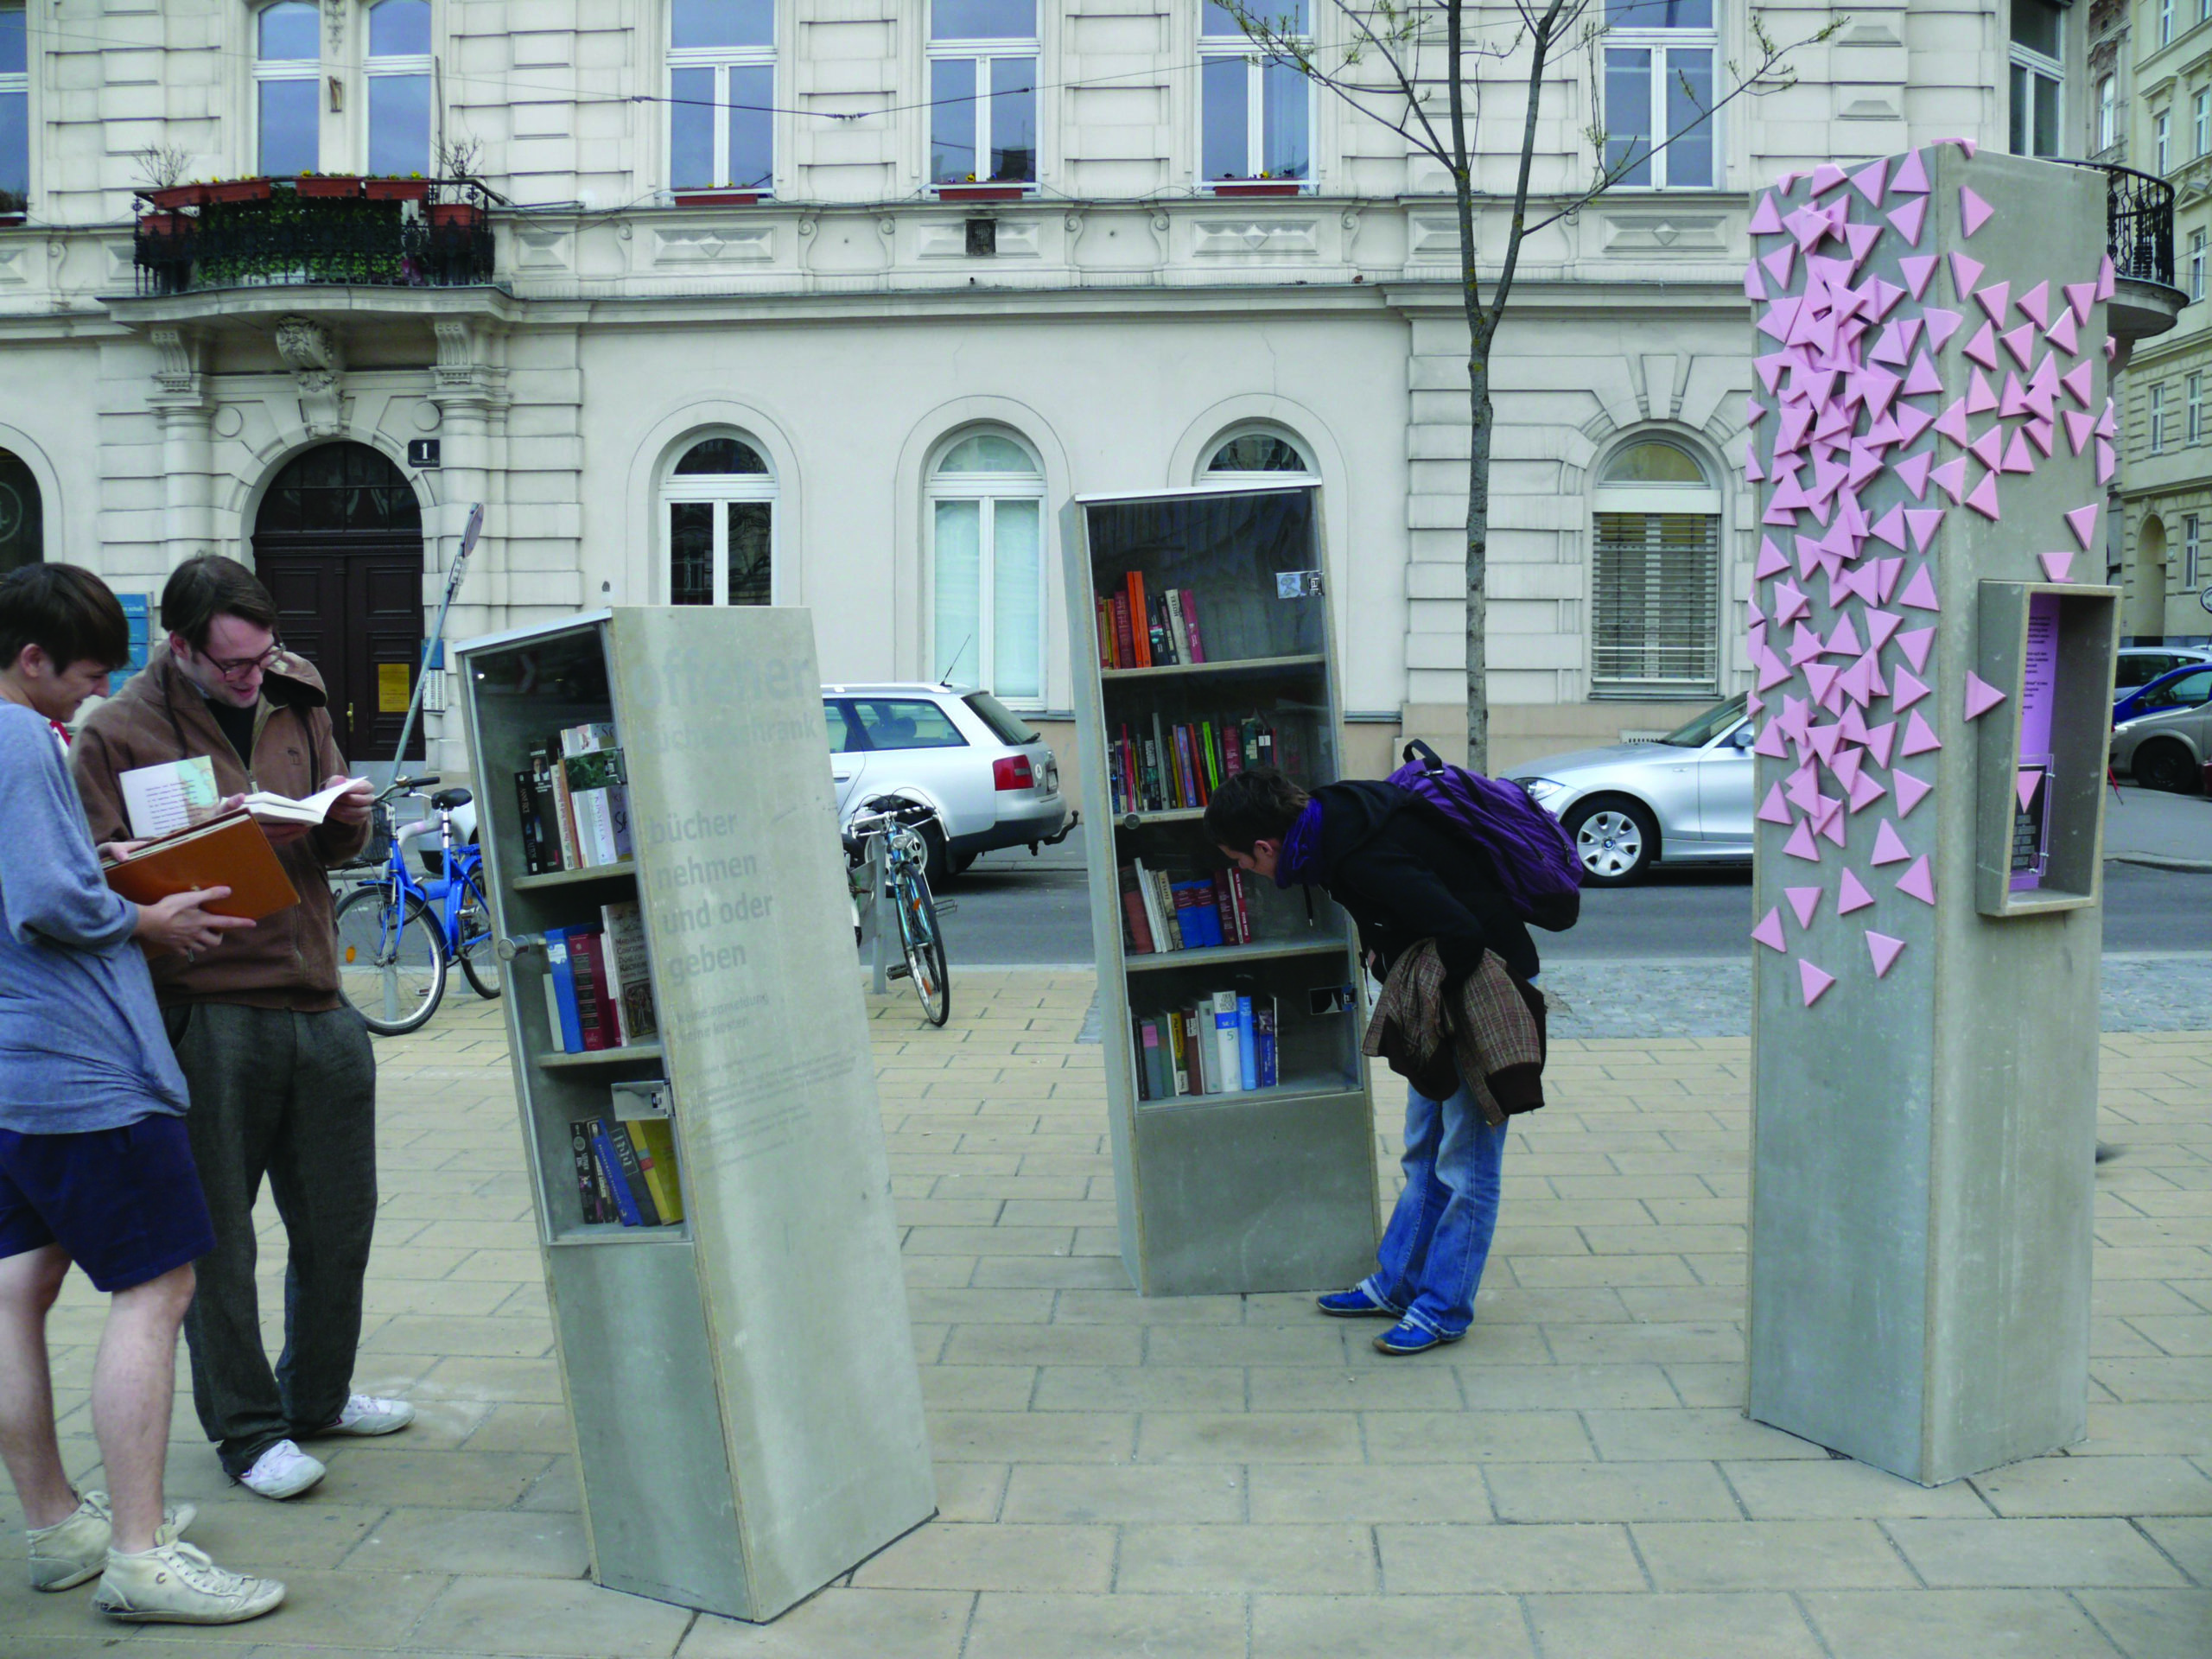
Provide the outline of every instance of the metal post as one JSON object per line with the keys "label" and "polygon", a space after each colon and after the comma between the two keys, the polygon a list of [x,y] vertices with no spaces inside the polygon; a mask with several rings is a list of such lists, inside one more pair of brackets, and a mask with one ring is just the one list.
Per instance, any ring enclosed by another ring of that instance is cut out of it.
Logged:
{"label": "metal post", "polygon": [[394,777],[404,767],[404,751],[411,739],[427,683],[428,664],[442,637],[446,620],[465,572],[466,564],[480,536],[485,512],[481,502],[473,507],[459,548],[451,564],[445,591],[429,639],[424,644],[421,660],[416,666],[413,692],[394,753]]}
{"label": "metal post", "polygon": [[868,859],[874,896],[873,927],[872,990],[875,995],[889,994],[890,942],[899,925],[891,893],[890,873],[890,835],[887,830],[869,838]]}

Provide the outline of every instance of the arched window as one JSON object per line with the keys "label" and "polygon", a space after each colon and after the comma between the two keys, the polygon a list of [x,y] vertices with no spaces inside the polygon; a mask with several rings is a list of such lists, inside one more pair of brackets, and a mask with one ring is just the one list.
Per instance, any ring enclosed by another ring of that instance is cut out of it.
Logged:
{"label": "arched window", "polygon": [[38,486],[29,467],[14,454],[0,449],[0,574],[43,560],[41,504]]}
{"label": "arched window", "polygon": [[929,668],[934,677],[980,686],[1010,704],[1041,708],[1044,697],[1043,544],[1044,478],[1041,467],[1027,447],[1009,435],[988,432],[967,435],[944,451],[927,482],[932,537],[933,651]]}
{"label": "arched window", "polygon": [[766,194],[773,188],[773,120],[775,59],[773,0],[671,0],[668,58],[670,188],[681,191],[725,188]]}
{"label": "arched window", "polygon": [[1601,467],[1594,502],[1592,688],[1593,696],[1651,697],[1714,695],[1718,689],[1720,494],[1700,461],[1684,448],[1662,439],[1635,440],[1611,453]]}
{"label": "arched window", "polygon": [[772,603],[776,479],[759,449],[737,435],[716,435],[696,441],[677,459],[662,488],[663,521],[666,526],[670,603],[765,605]]}
{"label": "arched window", "polygon": [[1269,429],[1252,429],[1232,434],[1216,444],[1198,481],[1206,484],[1267,484],[1317,476],[1315,469],[1302,444],[1288,435]]}
{"label": "arched window", "polygon": [[262,10],[257,16],[255,62],[257,168],[264,175],[282,176],[318,170],[321,77],[319,7],[304,0],[282,0]]}
{"label": "arched window", "polygon": [[378,0],[368,11],[368,48],[366,63],[367,170],[373,175],[430,175],[432,65],[431,8],[429,0]]}

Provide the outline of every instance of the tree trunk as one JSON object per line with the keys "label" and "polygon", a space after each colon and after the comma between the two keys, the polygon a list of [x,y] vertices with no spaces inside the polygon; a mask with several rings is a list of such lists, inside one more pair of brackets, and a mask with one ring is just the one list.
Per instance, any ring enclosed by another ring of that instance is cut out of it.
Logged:
{"label": "tree trunk", "polygon": [[1487,551],[1489,507],[1489,470],[1491,453],[1492,409],[1490,388],[1491,327],[1478,310],[1471,319],[1469,366],[1471,418],[1468,507],[1465,525],[1465,644],[1467,767],[1479,773],[1489,773],[1489,715],[1487,692]]}

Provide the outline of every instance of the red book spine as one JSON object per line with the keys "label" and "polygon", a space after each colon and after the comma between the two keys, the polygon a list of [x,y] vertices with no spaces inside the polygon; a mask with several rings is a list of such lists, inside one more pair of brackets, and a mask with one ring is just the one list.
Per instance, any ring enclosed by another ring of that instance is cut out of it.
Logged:
{"label": "red book spine", "polygon": [[1235,776],[1243,769],[1244,760],[1241,728],[1235,724],[1225,724],[1222,731],[1224,776]]}
{"label": "red book spine", "polygon": [[1206,659],[1202,647],[1195,610],[1195,601],[1192,590],[1185,588],[1179,591],[1179,598],[1188,648],[1188,661],[1193,664],[1203,664]]}
{"label": "red book spine", "polygon": [[1117,665],[1124,668],[1138,665],[1133,636],[1128,593],[1122,592],[1113,595],[1112,602],[1114,629],[1117,654]]}
{"label": "red book spine", "polygon": [[1122,901],[1134,953],[1153,954],[1155,948],[1143,901],[1133,868],[1124,868],[1120,875]]}
{"label": "red book spine", "polygon": [[1239,944],[1250,943],[1253,936],[1246,895],[1241,871],[1231,868],[1226,874],[1235,924],[1235,939]]}
{"label": "red book spine", "polygon": [[576,986],[580,1024],[584,1051],[590,1052],[616,1046],[616,1030],[605,969],[603,936],[599,931],[579,930],[570,931],[569,943]]}
{"label": "red book spine", "polygon": [[1141,572],[1130,571],[1127,577],[1127,599],[1128,613],[1133,622],[1134,661],[1136,667],[1146,668],[1153,666],[1148,636],[1150,613],[1146,605],[1143,579]]}
{"label": "red book spine", "polygon": [[1221,934],[1225,944],[1232,945],[1246,943],[1239,929],[1225,874],[1210,879],[1211,889],[1219,920]]}

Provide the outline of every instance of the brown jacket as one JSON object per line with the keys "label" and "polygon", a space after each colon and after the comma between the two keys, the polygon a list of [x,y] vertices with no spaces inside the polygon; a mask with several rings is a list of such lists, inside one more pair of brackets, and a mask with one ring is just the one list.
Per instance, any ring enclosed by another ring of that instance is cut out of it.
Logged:
{"label": "brown jacket", "polygon": [[[125,839],[130,833],[118,779],[121,772],[197,754],[211,757],[219,788],[225,796],[260,789],[302,798],[347,768],[334,741],[322,683],[312,664],[288,652],[264,677],[250,773],[207,708],[206,697],[177,668],[166,641],[155,648],[146,666],[86,720],[71,750],[72,768],[96,842]],[[253,928],[234,931],[193,962],[171,955],[151,963],[156,994],[164,1007],[206,1001],[310,1012],[339,1007],[333,901],[325,870],[358,854],[366,843],[369,826],[327,823],[276,850],[302,897],[301,904],[264,918]]]}
{"label": "brown jacket", "polygon": [[1546,1007],[1541,992],[1510,974],[1498,953],[1485,950],[1476,970],[1449,989],[1449,972],[1433,939],[1421,939],[1394,963],[1363,1041],[1363,1053],[1382,1058],[1424,1096],[1440,1101],[1449,1097],[1464,1080],[1485,1122],[1496,1126],[1511,1115],[1542,1107],[1541,1072],[1546,1053]]}

